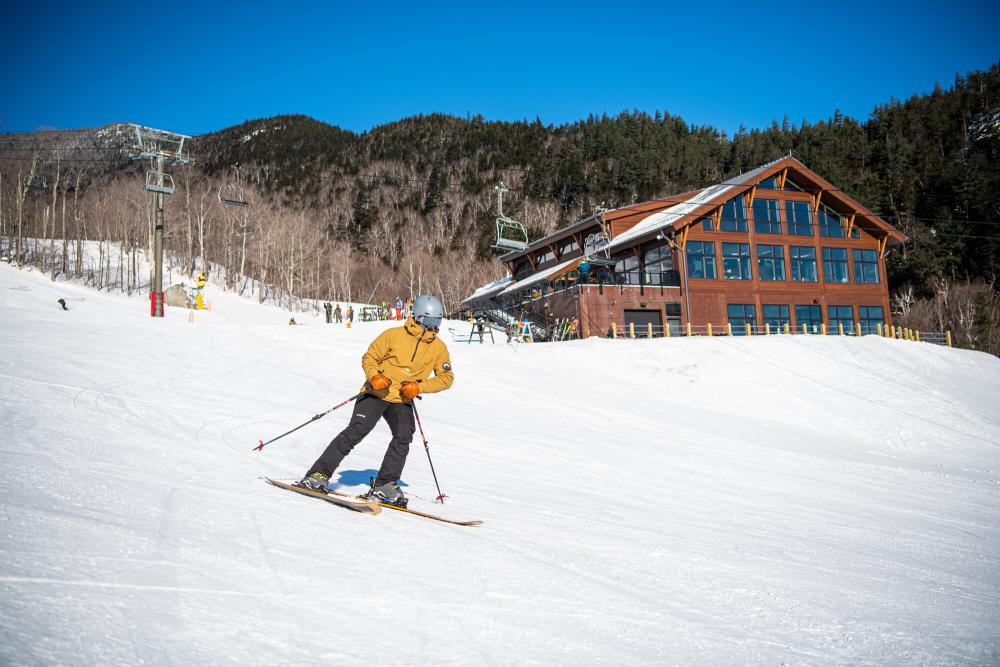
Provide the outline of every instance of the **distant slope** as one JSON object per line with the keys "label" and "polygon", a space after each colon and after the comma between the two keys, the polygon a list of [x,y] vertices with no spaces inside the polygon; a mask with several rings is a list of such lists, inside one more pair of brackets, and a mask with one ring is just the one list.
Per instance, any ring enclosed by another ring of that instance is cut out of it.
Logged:
{"label": "distant slope", "polygon": [[[441,664],[993,664],[1000,656],[996,619],[1000,591],[1000,360],[984,354],[874,337],[695,338],[646,341],[587,341],[519,346],[450,344],[457,379],[452,391],[427,397],[418,407],[447,505],[433,505],[434,485],[418,435],[403,478],[415,506],[486,523],[477,529],[444,526],[391,512],[368,518],[266,486],[262,476],[299,477],[349,418],[339,411],[256,454],[249,450],[259,438],[278,434],[356,392],[362,378],[358,359],[383,323],[335,327],[307,317],[304,326],[289,327],[281,311],[213,292],[214,309],[189,324],[182,310],[151,321],[144,299],[97,292],[0,264],[0,417],[5,434],[1,467],[0,662],[7,664],[97,663],[360,662],[383,655],[402,665]],[[341,488],[360,489],[380,461],[390,433],[380,424],[339,470]]]}

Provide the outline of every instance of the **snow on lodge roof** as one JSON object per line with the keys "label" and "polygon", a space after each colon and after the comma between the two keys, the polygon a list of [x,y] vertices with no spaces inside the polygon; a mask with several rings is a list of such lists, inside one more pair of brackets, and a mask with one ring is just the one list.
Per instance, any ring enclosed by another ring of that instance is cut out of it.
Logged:
{"label": "snow on lodge roof", "polygon": [[610,244],[611,251],[627,245],[629,241],[670,226],[687,215],[730,190],[736,189],[780,161],[780,159],[761,166],[725,182],[707,187],[688,200],[648,216],[631,228],[615,237]]}
{"label": "snow on lodge roof", "polygon": [[555,266],[551,266],[528,276],[521,280],[508,286],[499,293],[503,294],[508,293],[518,290],[541,281],[549,277],[554,278],[571,269],[575,268],[574,263],[577,265],[581,263],[583,257],[577,257],[572,259],[565,261]]}
{"label": "snow on lodge roof", "polygon": [[510,275],[509,275],[479,288],[466,298],[462,300],[461,304],[469,303],[483,298],[487,298],[495,295],[499,293],[513,281],[513,277]]}

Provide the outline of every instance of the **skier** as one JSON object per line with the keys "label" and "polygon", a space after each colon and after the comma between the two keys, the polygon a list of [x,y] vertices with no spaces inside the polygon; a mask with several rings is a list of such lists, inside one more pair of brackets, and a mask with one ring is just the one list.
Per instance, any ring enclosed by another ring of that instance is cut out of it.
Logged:
{"label": "skier", "polygon": [[333,312],[336,323],[342,323],[342,315],[341,306],[338,302]]}
{"label": "skier", "polygon": [[403,326],[387,329],[371,343],[361,362],[366,378],[362,396],[357,399],[351,420],[346,428],[335,437],[297,485],[310,490],[325,493],[330,477],[345,457],[374,427],[380,418],[384,418],[393,435],[378,473],[365,497],[369,499],[405,507],[408,501],[398,485],[415,429],[413,401],[420,393],[434,393],[450,388],[454,378],[446,345],[437,335],[444,313],[443,305],[435,296],[423,295],[414,300],[413,316],[405,321]]}
{"label": "skier", "polygon": [[333,316],[332,304],[328,302],[324,302],[324,307],[326,318],[326,323],[332,323],[332,314]]}

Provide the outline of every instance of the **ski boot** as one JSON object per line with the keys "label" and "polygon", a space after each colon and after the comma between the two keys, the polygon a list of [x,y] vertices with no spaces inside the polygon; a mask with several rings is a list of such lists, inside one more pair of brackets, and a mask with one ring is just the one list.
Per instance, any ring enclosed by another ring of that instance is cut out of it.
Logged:
{"label": "ski boot", "polygon": [[359,497],[369,500],[403,508],[407,507],[408,500],[403,493],[397,482],[390,482],[378,486],[373,479],[369,490],[365,494]]}
{"label": "ski boot", "polygon": [[328,476],[321,472],[316,471],[309,474],[300,481],[293,485],[317,493],[328,494],[328,489],[327,484],[329,480]]}

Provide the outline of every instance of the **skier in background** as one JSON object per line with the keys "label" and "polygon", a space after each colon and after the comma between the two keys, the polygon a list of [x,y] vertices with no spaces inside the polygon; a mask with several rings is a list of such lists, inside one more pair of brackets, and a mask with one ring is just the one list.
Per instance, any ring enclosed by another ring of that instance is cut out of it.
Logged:
{"label": "skier in background", "polygon": [[346,313],[347,320],[349,324],[353,323],[354,315],[353,305],[348,305]]}
{"label": "skier in background", "polygon": [[414,315],[401,326],[384,330],[371,344],[360,362],[366,378],[362,396],[356,400],[352,417],[347,427],[335,437],[297,486],[326,494],[330,477],[350,451],[370,433],[380,418],[384,418],[393,434],[377,476],[364,496],[369,499],[405,507],[408,501],[398,485],[415,429],[414,413],[412,402],[419,394],[440,392],[451,387],[454,378],[446,345],[437,335],[444,313],[443,305],[435,296],[418,296],[414,303]]}
{"label": "skier in background", "polygon": [[336,323],[342,323],[342,315],[341,306],[338,302],[333,312]]}
{"label": "skier in background", "polygon": [[326,319],[326,323],[332,323],[332,306],[329,302],[325,302],[324,307]]}

